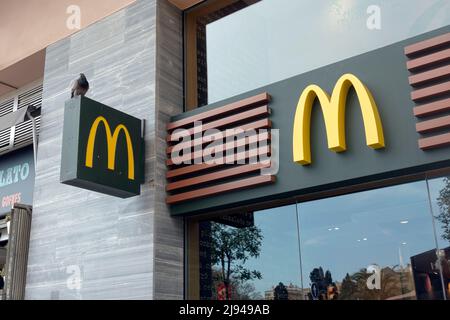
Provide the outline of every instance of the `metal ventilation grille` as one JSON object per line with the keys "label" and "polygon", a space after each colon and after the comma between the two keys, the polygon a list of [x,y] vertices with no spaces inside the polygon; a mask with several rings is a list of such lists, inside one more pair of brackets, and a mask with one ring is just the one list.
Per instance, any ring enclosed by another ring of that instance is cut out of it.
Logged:
{"label": "metal ventilation grille", "polygon": [[[11,129],[5,129],[0,131],[0,154],[4,151],[9,149],[10,143],[10,133]],[[0,103],[0,117],[12,112],[13,112],[14,104],[14,98],[11,98],[11,99],[4,101]]]}
{"label": "metal ventilation grille", "polygon": [[14,98],[12,98],[3,102],[0,102],[0,117],[12,112],[13,111],[14,103]]}
{"label": "metal ventilation grille", "polygon": [[28,107],[29,105],[33,105],[38,108],[41,107],[42,103],[42,85],[40,85],[27,91],[18,95],[18,109],[25,107]]}
{"label": "metal ventilation grille", "polygon": [[10,143],[10,134],[11,128],[0,131],[0,153],[2,153],[4,151],[9,149]]}
{"label": "metal ventilation grille", "polygon": [[[19,148],[25,146],[26,146],[32,143],[32,123],[30,120],[24,122],[17,125],[16,125],[14,141],[14,148]],[[36,120],[36,125],[37,133],[41,132],[40,131],[40,116],[39,116],[35,118]]]}
{"label": "metal ventilation grille", "polygon": [[[0,131],[0,155],[7,153],[19,148],[27,146],[33,143],[32,130],[32,122],[28,120],[13,127]],[[25,91],[19,89],[16,95],[5,101],[0,102],[0,117],[8,114],[14,111],[15,102],[17,104],[17,110],[32,105],[38,108],[42,107],[42,94],[43,88],[42,83]],[[40,115],[34,119],[36,119],[37,134],[39,134],[40,128]],[[12,138],[12,131],[14,135]]]}

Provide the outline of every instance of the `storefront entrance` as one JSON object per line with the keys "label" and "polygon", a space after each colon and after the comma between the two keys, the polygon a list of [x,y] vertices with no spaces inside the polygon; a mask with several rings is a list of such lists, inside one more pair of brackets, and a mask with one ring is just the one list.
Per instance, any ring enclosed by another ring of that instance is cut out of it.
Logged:
{"label": "storefront entrance", "polygon": [[199,299],[249,299],[352,300],[447,299],[450,294],[450,177],[439,177],[365,191],[288,205],[241,215],[190,221],[187,251],[188,261],[188,298]]}

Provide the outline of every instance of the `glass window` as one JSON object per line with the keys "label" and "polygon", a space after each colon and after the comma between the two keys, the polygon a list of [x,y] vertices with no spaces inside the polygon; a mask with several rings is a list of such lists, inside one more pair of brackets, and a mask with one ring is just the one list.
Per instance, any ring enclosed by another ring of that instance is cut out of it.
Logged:
{"label": "glass window", "polygon": [[450,273],[449,219],[450,205],[450,178],[445,177],[428,181],[420,181],[323,199],[239,215],[225,216],[189,223],[188,251],[189,299],[258,299],[363,300],[427,300],[444,299],[448,296]]}
{"label": "glass window", "polygon": [[450,2],[446,0],[381,0],[374,2],[370,0],[311,0],[303,1],[281,0],[263,0],[206,25],[206,65],[199,69],[199,82],[204,91],[203,100],[199,98],[198,105],[215,102],[302,73],[427,32],[449,24],[450,20]]}
{"label": "glass window", "polygon": [[303,275],[303,283],[311,288],[310,299],[377,299],[442,299],[440,276],[427,266],[436,261],[434,236],[425,180],[412,183],[368,191],[299,204],[299,213]]}
{"label": "glass window", "polygon": [[284,207],[262,211],[241,216],[229,217],[199,223],[200,233],[199,263],[200,299],[226,300],[226,297],[233,300],[250,299],[289,299],[298,299],[302,298],[297,221],[295,204]]}
{"label": "glass window", "polygon": [[441,268],[438,271],[442,274],[443,282],[442,284],[445,289],[447,300],[450,296],[450,176],[433,179],[428,181],[433,214],[436,232],[436,240],[438,245]]}

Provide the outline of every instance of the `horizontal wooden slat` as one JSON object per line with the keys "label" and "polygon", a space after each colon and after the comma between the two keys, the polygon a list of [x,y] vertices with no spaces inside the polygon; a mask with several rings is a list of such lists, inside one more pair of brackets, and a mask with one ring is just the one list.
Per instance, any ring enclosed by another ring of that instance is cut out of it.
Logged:
{"label": "horizontal wooden slat", "polygon": [[414,115],[417,117],[422,117],[432,115],[437,113],[444,112],[450,110],[450,98],[446,98],[448,99],[445,99],[422,105],[416,106],[414,109]]}
{"label": "horizontal wooden slat", "polygon": [[404,51],[406,55],[418,54],[425,51],[430,50],[434,49],[433,48],[448,44],[450,44],[450,33],[445,33],[447,34],[442,35],[429,39],[410,45],[404,48]]}
{"label": "horizontal wooden slat", "polygon": [[172,122],[167,125],[167,130],[170,131],[193,123],[196,121],[204,121],[214,117],[222,116],[226,114],[240,109],[249,106],[266,103],[270,102],[270,95],[266,92],[260,94],[235,102],[222,107],[217,108],[194,115],[189,117]]}
{"label": "horizontal wooden slat", "polygon": [[[208,164],[206,163],[196,164],[180,168],[167,171],[166,174],[166,178],[169,179],[183,176],[189,174],[195,173],[215,168],[224,165],[219,162],[226,162],[227,156],[217,160],[215,164]],[[270,146],[266,146],[254,150],[237,153],[234,156],[234,162],[243,161],[255,156],[262,156],[270,154]]]}
{"label": "horizontal wooden slat", "polygon": [[167,204],[174,204],[189,200],[204,198],[210,196],[216,195],[222,193],[241,190],[249,187],[253,187],[271,183],[274,183],[276,179],[275,176],[265,175],[260,175],[262,176],[253,177],[209,187],[204,188],[175,195],[171,195],[166,198]]}
{"label": "horizontal wooden slat", "polygon": [[[225,131],[224,136],[225,139],[232,136],[235,136],[235,133],[237,130],[241,130],[241,132],[246,132],[252,130],[256,130],[268,128],[271,128],[272,122],[268,119],[262,119],[257,121],[245,124],[238,127],[232,128],[228,131],[228,130]],[[184,142],[179,143],[173,146],[166,147],[166,153],[170,154],[172,152],[173,148],[177,147],[181,149],[193,147],[210,143],[210,139],[212,135],[205,135],[204,137],[195,139],[190,141]]]}
{"label": "horizontal wooden slat", "polygon": [[450,49],[446,49],[441,51],[418,58],[409,60],[407,63],[407,66],[408,70],[412,71],[418,68],[424,67],[428,67],[443,61],[449,60],[450,58]]}
{"label": "horizontal wooden slat", "polygon": [[167,141],[170,142],[178,141],[180,139],[187,136],[191,136],[195,133],[199,134],[211,129],[218,129],[227,126],[235,125],[237,123],[242,122],[247,120],[251,121],[251,119],[265,115],[270,115],[270,110],[268,106],[263,106],[252,109],[217,120],[207,123],[203,123],[201,127],[197,128],[191,128],[187,130],[183,130],[183,132],[179,132],[167,135]]}
{"label": "horizontal wooden slat", "polygon": [[450,116],[446,116],[437,118],[429,120],[423,121],[422,121],[416,124],[416,128],[417,132],[421,133],[425,133],[436,130],[441,129],[446,127],[450,127]]}
{"label": "horizontal wooden slat", "polygon": [[409,77],[409,81],[410,85],[414,86],[425,83],[425,82],[433,80],[436,80],[450,75],[450,65],[446,65],[448,66],[445,66],[428,71],[416,74]]}
{"label": "horizontal wooden slat", "polygon": [[169,191],[173,191],[178,189],[185,188],[190,186],[194,186],[221,179],[229,178],[258,171],[264,168],[270,168],[270,163],[258,163],[256,164],[251,164],[239,166],[234,166],[231,168],[203,175],[174,182],[167,185],[166,190]]}
{"label": "horizontal wooden slat", "polygon": [[419,148],[423,150],[433,149],[450,145],[450,133],[449,133],[438,135],[431,137],[419,139]]}
{"label": "horizontal wooden slat", "polygon": [[[242,131],[242,133],[238,135],[234,135],[230,134],[224,137],[223,138],[225,142],[229,140],[232,141],[236,145],[240,145],[242,144],[251,137],[251,139],[254,139],[254,136],[259,136],[257,141],[270,140],[271,136],[269,130],[264,131],[259,133],[255,130],[251,131]],[[188,149],[191,150],[193,146],[197,146],[197,147],[201,144],[205,144],[204,149],[211,148],[207,146],[216,140],[208,140],[208,137],[204,137],[203,140],[196,144],[190,143],[191,142],[180,143],[166,148],[166,152],[170,158],[172,151],[179,152],[184,149]],[[226,144],[231,146],[231,142]],[[211,135],[209,137],[213,138]]]}
{"label": "horizontal wooden slat", "polygon": [[175,163],[179,164],[183,163],[187,161],[193,162],[197,159],[201,158],[205,155],[209,155],[211,151],[220,152],[225,152],[234,149],[239,146],[239,147],[243,147],[255,144],[259,145],[261,143],[270,139],[270,133],[266,132],[256,136],[244,138],[228,143],[224,143],[210,147],[208,146],[205,148],[198,151],[190,152],[184,154],[180,157],[176,157],[166,160],[166,165],[171,166]]}
{"label": "horizontal wooden slat", "polygon": [[411,98],[414,102],[415,101],[427,98],[431,98],[445,93],[450,93],[450,81],[446,82],[421,89],[415,90],[411,92]]}

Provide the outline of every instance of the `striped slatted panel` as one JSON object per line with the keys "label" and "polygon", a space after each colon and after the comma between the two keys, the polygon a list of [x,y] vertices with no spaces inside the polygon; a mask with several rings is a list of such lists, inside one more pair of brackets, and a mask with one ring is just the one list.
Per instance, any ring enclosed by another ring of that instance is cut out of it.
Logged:
{"label": "striped slatted panel", "polygon": [[419,139],[419,147],[423,150],[439,148],[450,145],[450,32],[406,47],[404,51],[408,59],[407,63],[407,67],[411,74],[409,77],[409,82],[412,88],[411,94],[411,98],[415,103],[414,114],[418,119],[416,126],[416,130],[421,136]]}
{"label": "striped slatted panel", "polygon": [[[27,121],[17,124],[14,129],[14,137],[11,138],[11,128],[0,131],[0,155],[8,153],[12,151],[29,145],[33,143],[32,130],[32,124],[31,120],[27,120]],[[0,102],[0,117],[8,114],[14,111],[14,104],[17,100],[17,109],[26,108],[31,105],[35,106],[36,108],[40,108],[42,105],[42,96],[43,86],[40,84],[25,91],[21,90],[20,93],[5,101]],[[34,119],[36,120],[37,134],[39,134],[40,128],[40,116],[38,116]]]}
{"label": "striped slatted panel", "polygon": [[10,145],[11,129],[9,128],[0,131],[0,154],[5,151],[10,149]]}
{"label": "striped slatted panel", "polygon": [[14,98],[12,98],[5,101],[1,102],[0,103],[0,117],[12,112],[13,112],[14,104]]}
{"label": "striped slatted panel", "polygon": [[[4,152],[10,149],[10,143],[11,129],[9,128],[0,131],[0,153]],[[12,112],[13,112],[14,104],[14,98],[11,98],[7,100],[0,103],[0,117],[8,114]]]}
{"label": "striped slatted panel", "polygon": [[[39,109],[42,105],[42,92],[43,88],[42,84],[31,89],[19,94],[18,99],[18,109],[32,105]],[[33,139],[32,134],[32,123],[30,119],[24,122],[16,125],[14,141],[14,148],[19,148],[31,144]],[[40,115],[36,119],[36,129],[38,134],[40,130]]]}
{"label": "striped slatted panel", "polygon": [[20,94],[19,93],[18,100],[18,109],[32,105],[36,107],[37,108],[41,107],[42,103],[42,92],[43,88],[42,84],[35,87]]}
{"label": "striped slatted panel", "polygon": [[[14,143],[14,148],[18,148],[26,146],[32,143],[32,122],[29,120],[16,125]],[[41,117],[39,116],[35,118],[36,122],[36,128],[37,134],[39,133],[40,129],[40,121]]]}
{"label": "striped slatted panel", "polygon": [[[260,161],[261,157],[267,158],[271,152],[271,137],[270,130],[271,126],[269,105],[270,97],[266,92],[258,95],[223,106],[193,115],[183,119],[171,122],[167,126],[167,159],[166,163],[168,170],[166,175],[167,181],[166,189],[168,194],[166,200],[167,204],[175,204],[225,193],[275,182],[275,176],[261,174],[261,170],[270,167],[270,161]],[[205,155],[213,155],[215,162],[204,162]],[[217,136],[213,131],[221,133],[221,139],[217,141]],[[249,159],[259,159],[256,162]],[[197,126],[200,121],[202,126]]]}

